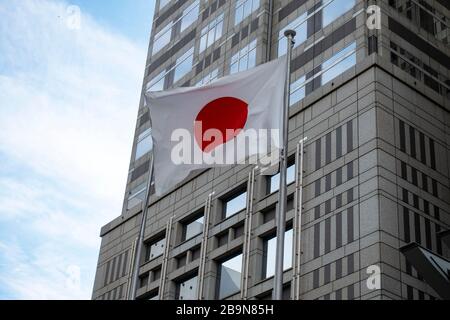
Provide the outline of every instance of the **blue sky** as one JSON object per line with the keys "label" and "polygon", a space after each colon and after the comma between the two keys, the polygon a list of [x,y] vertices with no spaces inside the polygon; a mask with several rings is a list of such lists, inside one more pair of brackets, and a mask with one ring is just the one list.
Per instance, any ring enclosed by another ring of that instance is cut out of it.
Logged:
{"label": "blue sky", "polygon": [[154,10],[156,0],[72,0],[71,4],[79,6],[81,10],[93,16],[97,22],[104,25],[113,32],[123,34],[131,40],[137,42],[143,46],[147,46],[150,33]]}
{"label": "blue sky", "polygon": [[[154,0],[97,0],[0,0],[0,88],[0,299],[90,299],[100,241],[99,232],[101,226],[120,215],[144,70],[147,45],[153,14]],[[80,19],[73,13],[74,4],[80,9]]]}

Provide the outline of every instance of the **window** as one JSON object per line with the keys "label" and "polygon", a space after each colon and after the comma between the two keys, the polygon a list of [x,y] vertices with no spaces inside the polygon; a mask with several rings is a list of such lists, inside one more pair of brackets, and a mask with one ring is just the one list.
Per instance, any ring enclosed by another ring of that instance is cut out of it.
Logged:
{"label": "window", "polygon": [[146,131],[139,135],[138,140],[138,142],[136,150],[135,160],[136,160],[142,157],[151,151],[153,147],[153,142],[151,133],[151,129],[146,130]]}
{"label": "window", "polygon": [[292,106],[296,103],[302,100],[305,96],[306,95],[305,86],[306,77],[302,76],[294,82],[291,85],[290,106]]}
{"label": "window", "polygon": [[173,24],[171,23],[165,27],[159,32],[155,35],[153,43],[152,54],[153,55],[154,55],[159,52],[162,48],[169,44],[169,43],[171,39],[172,28]]}
{"label": "window", "polygon": [[[275,270],[276,245],[276,236],[266,241],[265,242],[265,265],[264,263],[265,271],[265,278],[269,278],[275,275]],[[288,270],[288,269],[292,268],[293,240],[293,230],[291,229],[285,233],[284,256],[284,271]]]}
{"label": "window", "polygon": [[285,31],[290,29],[294,30],[298,33],[295,38],[295,43],[294,48],[297,47],[304,42],[307,38],[307,13],[304,13],[293,21],[280,31],[279,36],[278,53],[278,57],[279,57],[287,53],[287,41],[284,35]]}
{"label": "window", "polygon": [[134,188],[129,192],[129,196],[127,202],[127,210],[130,210],[135,207],[141,204],[145,199],[147,187],[147,183],[146,182]]}
{"label": "window", "polygon": [[239,24],[241,22],[252,13],[258,9],[260,5],[260,0],[239,0],[236,2],[235,19],[235,25]]}
{"label": "window", "polygon": [[445,44],[449,44],[450,40],[448,20],[444,13],[440,12],[438,9],[433,7],[429,4],[422,0],[418,1],[404,0],[390,0],[389,5],[395,9],[401,14],[418,26],[425,30],[432,35],[438,40]]}
{"label": "window", "polygon": [[151,301],[155,301],[159,300],[159,295],[157,294],[155,295],[154,295],[148,298],[150,299],[147,300]]}
{"label": "window", "polygon": [[356,45],[357,44],[353,43],[335,55],[330,59],[323,63],[322,68],[324,71],[322,75],[322,84],[327,83],[350,68],[356,64]]}
{"label": "window", "polygon": [[151,81],[146,85],[146,91],[163,91],[164,89],[164,83],[165,79],[166,71],[164,71],[159,74]]}
{"label": "window", "polygon": [[140,289],[143,288],[147,286],[149,281],[149,275],[148,273],[142,276],[140,276],[139,281],[139,287]]}
{"label": "window", "polygon": [[341,16],[348,11],[353,8],[355,4],[355,0],[333,0],[332,2],[327,5],[326,6],[323,10],[323,27],[325,27]]}
{"label": "window", "polygon": [[225,218],[228,218],[238,213],[246,208],[247,204],[247,192],[244,192],[230,199],[225,202]]}
{"label": "window", "polygon": [[256,66],[256,51],[257,41],[255,40],[244,47],[231,58],[231,68],[230,73],[232,74],[250,69]]}
{"label": "window", "polygon": [[177,60],[175,69],[174,82],[175,83],[185,76],[188,73],[192,70],[194,49],[192,48],[189,50],[179,58]]}
{"label": "window", "polygon": [[198,87],[206,85],[210,83],[218,78],[219,70],[220,69],[215,69],[206,76],[199,81],[196,85]]}
{"label": "window", "polygon": [[222,36],[223,32],[223,22],[224,16],[225,15],[221,14],[202,29],[200,44],[199,53],[203,52],[205,50],[209,47],[217,40]]}
{"label": "window", "polygon": [[160,10],[165,7],[165,6],[171,2],[171,0],[160,0],[159,5],[159,10]]}
{"label": "window", "polygon": [[183,282],[178,283],[177,285],[176,296],[176,300],[195,300],[197,299],[198,277],[199,276],[195,276]]}
{"label": "window", "polygon": [[146,254],[145,261],[147,262],[155,259],[163,255],[165,248],[166,243],[166,239],[164,238],[150,243],[149,242],[146,246]]}
{"label": "window", "polygon": [[198,19],[199,11],[199,0],[197,0],[188,7],[188,8],[183,11],[183,15],[175,21],[171,22],[155,35],[153,43],[152,54],[153,56],[157,53],[162,49],[169,44],[172,38],[173,31],[177,31],[177,27],[179,21],[181,25],[179,33],[181,33],[193,24]]}
{"label": "window", "polygon": [[199,10],[200,6],[199,4],[199,0],[197,0],[188,7],[188,8],[184,10],[183,15],[181,19],[181,28],[180,32],[182,32],[188,28],[190,26],[196,21],[197,21],[199,14]]}
{"label": "window", "polygon": [[219,272],[220,276],[219,285],[219,299],[223,299],[232,295],[240,291],[241,276],[242,268],[242,254],[239,255],[220,264]]}
{"label": "window", "polygon": [[198,218],[194,221],[188,223],[184,225],[183,230],[183,241],[189,240],[190,239],[202,233],[203,231],[204,220],[204,216],[202,214],[202,216]]}
{"label": "window", "polygon": [[[280,186],[280,173],[279,173],[271,177],[270,178],[270,193],[273,193],[278,191]],[[295,182],[295,172],[296,168],[294,163],[293,165],[289,166],[287,170],[287,183],[288,185],[294,182]]]}

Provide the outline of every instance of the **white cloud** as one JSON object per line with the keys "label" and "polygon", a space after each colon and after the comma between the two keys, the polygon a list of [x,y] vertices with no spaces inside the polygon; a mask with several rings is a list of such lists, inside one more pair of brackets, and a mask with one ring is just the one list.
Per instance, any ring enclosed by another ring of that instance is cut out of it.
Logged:
{"label": "white cloud", "polygon": [[[47,289],[49,298],[75,298],[71,295],[63,295],[66,269],[77,264],[74,254],[86,265],[80,265],[83,275],[80,293],[74,297],[90,298],[96,261],[84,258],[97,256],[99,230],[102,225],[120,214],[127,173],[145,60],[145,48],[141,48],[119,35],[113,34],[82,13],[81,30],[67,29],[66,18],[68,4],[61,1],[39,0],[22,1],[0,1],[0,34],[4,37],[0,43],[0,151],[13,164],[0,170],[0,224],[21,228],[34,237],[38,245],[27,247],[21,239],[2,233],[0,237],[2,251],[13,240],[16,254],[7,255],[6,261],[26,268],[25,260],[47,271],[37,272],[40,277],[28,279],[26,272],[15,274],[9,271],[6,284],[13,295],[23,299],[39,297],[36,293]],[[45,251],[44,258],[51,262],[54,257],[61,266],[58,270],[40,258],[38,265],[34,258],[37,249]],[[0,287],[6,276],[0,274]],[[66,246],[72,251],[61,249]]]}

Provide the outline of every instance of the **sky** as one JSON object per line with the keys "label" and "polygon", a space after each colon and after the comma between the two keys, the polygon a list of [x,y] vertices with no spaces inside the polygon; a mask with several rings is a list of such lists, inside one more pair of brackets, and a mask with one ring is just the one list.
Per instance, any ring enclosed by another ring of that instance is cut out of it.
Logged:
{"label": "sky", "polygon": [[0,0],[0,299],[90,299],[92,291],[100,242],[99,233],[101,226],[120,215],[128,170],[154,6],[154,0]]}

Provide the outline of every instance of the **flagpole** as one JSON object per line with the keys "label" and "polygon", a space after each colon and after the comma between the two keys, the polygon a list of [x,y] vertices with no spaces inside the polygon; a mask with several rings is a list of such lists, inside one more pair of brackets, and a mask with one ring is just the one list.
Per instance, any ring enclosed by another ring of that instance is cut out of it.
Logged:
{"label": "flagpole", "polygon": [[142,217],[141,221],[139,234],[137,240],[132,268],[131,291],[129,300],[136,300],[137,289],[138,285],[139,275],[139,271],[141,259],[143,245],[145,233],[145,229],[148,213],[149,202],[154,168],[154,156],[152,153],[151,159],[148,178],[146,194],[145,198],[142,204]]}
{"label": "flagpole", "polygon": [[287,39],[288,44],[287,51],[287,71],[285,83],[285,92],[283,114],[283,130],[282,135],[283,139],[282,143],[282,147],[280,151],[281,164],[280,169],[280,186],[278,203],[277,226],[276,257],[274,283],[273,300],[281,300],[283,299],[284,249],[285,235],[286,219],[287,197],[287,169],[288,143],[289,121],[290,90],[291,80],[291,66],[292,50],[296,33],[294,30],[286,30],[284,34]]}

